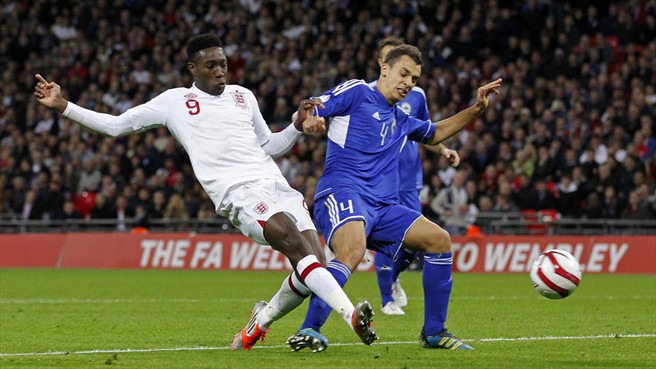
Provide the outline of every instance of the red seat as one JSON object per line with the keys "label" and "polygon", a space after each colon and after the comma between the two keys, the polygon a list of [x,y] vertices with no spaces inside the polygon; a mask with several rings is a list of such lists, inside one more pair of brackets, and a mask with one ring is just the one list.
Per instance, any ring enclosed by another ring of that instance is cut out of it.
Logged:
{"label": "red seat", "polygon": [[536,235],[544,235],[549,233],[549,223],[550,223],[560,218],[560,214],[554,209],[545,209],[538,211],[526,209],[521,211],[524,223],[529,234]]}

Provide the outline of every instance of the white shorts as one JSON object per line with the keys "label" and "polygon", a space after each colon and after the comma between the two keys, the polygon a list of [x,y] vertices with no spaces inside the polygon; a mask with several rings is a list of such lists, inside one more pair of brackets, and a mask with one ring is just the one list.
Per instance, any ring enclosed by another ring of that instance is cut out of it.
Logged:
{"label": "white shorts", "polygon": [[288,184],[267,179],[263,179],[235,186],[226,193],[218,212],[229,219],[242,233],[260,244],[269,245],[263,234],[265,223],[275,214],[283,212],[289,216],[301,232],[309,229],[316,230],[309,213],[307,206],[301,193],[291,188]]}

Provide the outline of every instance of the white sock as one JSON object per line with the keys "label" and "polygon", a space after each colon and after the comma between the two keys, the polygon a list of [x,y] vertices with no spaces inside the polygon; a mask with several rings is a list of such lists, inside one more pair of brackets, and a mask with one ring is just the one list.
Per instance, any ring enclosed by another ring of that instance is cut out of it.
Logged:
{"label": "white sock", "polygon": [[298,273],[301,277],[301,282],[326,303],[344,319],[349,326],[351,326],[351,317],[355,309],[348,297],[330,272],[322,266],[314,255],[308,255],[300,261],[297,266]]}
{"label": "white sock", "polygon": [[280,289],[274,296],[265,308],[260,311],[257,318],[260,329],[266,329],[274,322],[278,320],[297,307],[311,294],[310,290],[298,280],[298,279],[293,271],[283,282]]}

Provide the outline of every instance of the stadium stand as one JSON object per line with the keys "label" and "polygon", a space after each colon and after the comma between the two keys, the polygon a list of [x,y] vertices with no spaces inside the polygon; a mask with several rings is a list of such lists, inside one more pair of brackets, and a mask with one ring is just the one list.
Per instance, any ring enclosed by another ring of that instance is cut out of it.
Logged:
{"label": "stadium stand", "polygon": [[[31,97],[36,71],[64,86],[72,102],[100,111],[119,114],[171,87],[191,84],[181,46],[187,37],[198,32],[215,32],[224,42],[231,82],[253,89],[273,131],[285,126],[302,97],[319,94],[342,80],[353,78],[376,79],[378,67],[371,55],[379,38],[393,34],[420,48],[424,58],[424,71],[418,85],[425,89],[433,121],[452,115],[470,103],[474,87],[498,77],[504,77],[502,96],[479,120],[446,143],[463,157],[460,169],[467,171],[471,204],[480,210],[475,223],[485,233],[656,233],[656,3],[652,1],[502,1],[332,1],[236,0],[230,1],[150,0],[100,1],[64,2],[52,8],[47,1],[5,1],[0,9],[0,62],[2,97],[0,104],[0,225],[3,232],[103,229],[128,231],[134,227],[175,230],[231,230],[213,211],[211,203],[194,179],[185,151],[162,128],[138,136],[110,139],[82,129],[41,106]],[[303,192],[310,207],[326,149],[323,139],[304,137],[287,156],[277,160],[285,176],[294,187]],[[423,152],[425,177],[422,204],[429,204],[450,179],[431,152]],[[438,215],[425,205],[425,214],[439,221]],[[177,210],[165,210],[173,197]]]}

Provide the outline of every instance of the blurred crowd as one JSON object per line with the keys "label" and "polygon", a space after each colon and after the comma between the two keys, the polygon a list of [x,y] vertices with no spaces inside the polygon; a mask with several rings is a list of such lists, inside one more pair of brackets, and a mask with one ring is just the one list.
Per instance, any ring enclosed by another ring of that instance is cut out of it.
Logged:
{"label": "blurred crowd", "polygon": [[[425,65],[418,85],[425,90],[432,120],[439,121],[470,105],[477,87],[500,76],[504,79],[503,90],[483,116],[445,144],[458,151],[463,161],[458,168],[450,168],[446,160],[423,150],[424,188],[421,194],[426,216],[446,223],[445,209],[453,209],[465,224],[474,222],[479,212],[512,212],[527,209],[556,211],[561,217],[643,219],[656,217],[656,1],[565,0],[445,0],[441,1],[269,0],[196,1],[184,0],[4,1],[0,10],[0,62],[2,98],[0,106],[0,212],[25,219],[207,219],[216,217],[212,204],[195,179],[186,154],[164,128],[114,139],[85,130],[38,104],[32,95],[36,72],[61,85],[66,97],[81,106],[116,115],[173,87],[191,85],[192,79],[186,69],[185,40],[196,33],[213,32],[221,37],[228,60],[230,82],[248,87],[256,94],[263,114],[274,132],[286,126],[301,99],[319,94],[344,80],[355,78],[372,81],[378,78],[376,47],[379,39],[392,34],[421,49]],[[310,207],[325,155],[325,138],[303,137],[289,154],[277,160],[284,175],[304,195]],[[455,192],[461,204],[449,204]]]}

